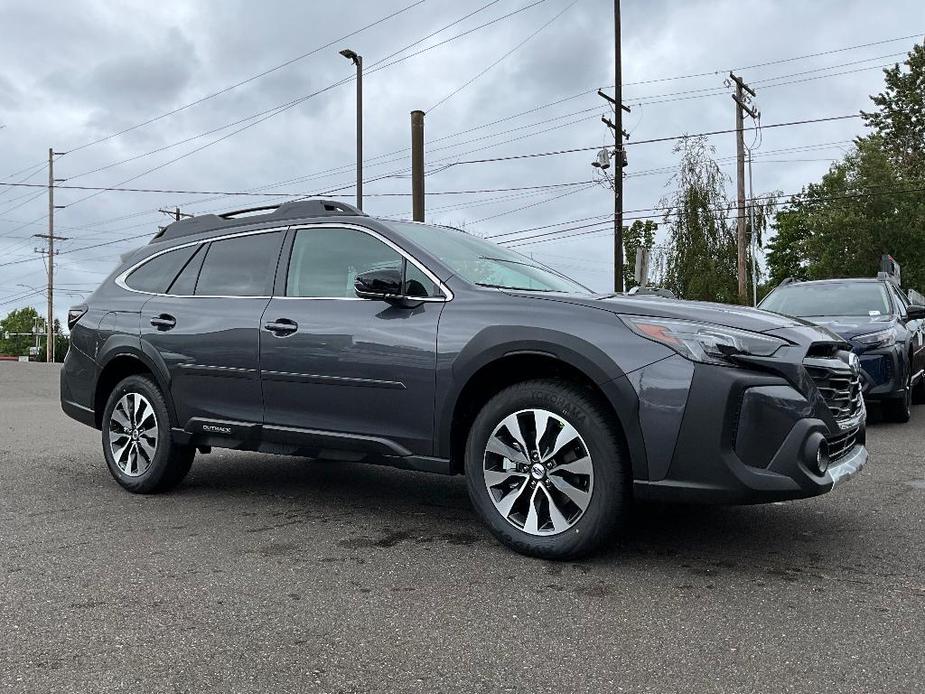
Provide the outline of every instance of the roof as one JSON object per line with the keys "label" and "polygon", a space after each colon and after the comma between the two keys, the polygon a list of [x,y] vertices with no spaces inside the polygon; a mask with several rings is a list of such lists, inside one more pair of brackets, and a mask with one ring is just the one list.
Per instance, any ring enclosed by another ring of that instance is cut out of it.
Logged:
{"label": "roof", "polygon": [[[367,216],[359,209],[343,202],[320,199],[287,202],[279,205],[244,209],[218,214],[207,214],[180,220],[169,225],[151,239],[150,243],[156,243],[210,231],[232,228],[238,226],[297,219],[342,216]],[[265,211],[265,214],[253,214]]]}
{"label": "roof", "polygon": [[878,278],[873,278],[865,277],[863,278],[833,278],[818,280],[793,280],[779,285],[778,288],[807,285],[830,284],[850,282],[861,282],[868,283],[885,282],[889,280]]}

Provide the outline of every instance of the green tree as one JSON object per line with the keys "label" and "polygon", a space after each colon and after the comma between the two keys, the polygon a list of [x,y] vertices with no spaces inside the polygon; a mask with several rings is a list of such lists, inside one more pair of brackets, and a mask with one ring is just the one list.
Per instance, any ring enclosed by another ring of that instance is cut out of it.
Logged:
{"label": "green tree", "polygon": [[919,44],[913,47],[903,65],[897,64],[884,70],[885,88],[880,94],[870,97],[877,109],[871,112],[862,112],[862,117],[875,135],[879,136],[889,157],[898,170],[906,176],[920,177],[925,175],[925,45]]}
{"label": "green tree", "polygon": [[[34,307],[26,307],[10,312],[4,319],[0,320],[0,355],[24,356],[29,354],[29,349],[35,346],[36,342],[33,331],[37,318],[40,331],[38,343],[40,352],[34,360],[39,361],[45,361],[47,357],[45,335],[45,320]],[[69,347],[69,336],[62,332],[60,322],[56,319],[54,323],[55,337],[55,362],[63,361]],[[11,335],[7,338],[6,333],[28,333],[25,335]]]}
{"label": "green tree", "polygon": [[789,276],[801,279],[822,279],[836,277],[875,277],[882,254],[892,254],[902,264],[904,285],[918,287],[925,285],[925,207],[922,194],[911,194],[879,136],[858,139],[854,150],[832,166],[819,183],[810,184],[776,215],[777,236],[768,245],[768,265],[772,282],[777,283]]}
{"label": "green tree", "polygon": [[[36,310],[32,307],[13,310],[4,319],[0,320],[0,354],[16,356],[28,355],[30,347],[35,345],[35,340],[32,335],[36,318],[41,318]],[[6,337],[6,333],[28,333],[28,335],[14,336]],[[44,327],[44,320],[39,321]]]}
{"label": "green tree", "polygon": [[736,238],[734,228],[727,218],[731,206],[725,191],[725,178],[714,159],[715,151],[703,137],[685,137],[678,142],[674,151],[680,155],[680,168],[669,184],[675,188],[661,203],[668,209],[663,218],[669,229],[665,255],[665,286],[683,299],[709,300],[731,303],[737,302]]}
{"label": "green tree", "polygon": [[861,114],[872,133],[857,140],[851,152],[834,164],[819,182],[808,185],[775,215],[776,236],[769,245],[768,262],[771,281],[776,283],[789,276],[804,279],[874,275],[878,271],[882,254],[892,254],[903,266],[903,280],[906,287],[925,288],[925,47],[916,44],[904,63],[885,70],[885,89],[871,98],[876,108]]}
{"label": "green tree", "polygon": [[632,225],[623,229],[623,240],[625,256],[625,261],[623,271],[625,289],[630,289],[638,284],[634,278],[635,266],[638,249],[642,247],[651,251],[654,245],[655,233],[659,225],[652,220],[635,220]]}
{"label": "green tree", "polygon": [[[55,362],[59,363],[63,362],[69,348],[70,341],[69,336],[62,331],[59,319],[55,319],[54,323],[55,345]],[[45,359],[47,355],[43,355],[41,359]]]}

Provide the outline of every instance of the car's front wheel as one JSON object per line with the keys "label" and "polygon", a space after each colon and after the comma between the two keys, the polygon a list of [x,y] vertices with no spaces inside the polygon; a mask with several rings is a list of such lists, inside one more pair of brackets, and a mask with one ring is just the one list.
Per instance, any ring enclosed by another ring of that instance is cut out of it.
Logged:
{"label": "car's front wheel", "polygon": [[493,397],[478,414],[470,430],[466,446],[465,463],[468,490],[472,502],[492,533],[503,543],[524,554],[551,559],[570,559],[589,553],[610,538],[627,515],[629,504],[630,468],[618,430],[611,416],[592,394],[573,384],[559,380],[535,380],[510,386]]}
{"label": "car's front wheel", "polygon": [[133,375],[120,382],[109,396],[102,420],[102,444],[107,465],[114,479],[129,492],[146,494],[166,491],[177,485],[189,472],[195,453],[194,447],[177,445],[173,439],[167,405],[157,385],[148,377]]}

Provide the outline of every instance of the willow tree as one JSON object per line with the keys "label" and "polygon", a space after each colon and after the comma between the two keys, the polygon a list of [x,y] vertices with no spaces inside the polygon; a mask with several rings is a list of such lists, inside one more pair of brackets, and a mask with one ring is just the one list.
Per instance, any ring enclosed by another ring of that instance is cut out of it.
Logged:
{"label": "willow tree", "polygon": [[707,300],[731,303],[737,302],[737,261],[735,220],[729,218],[735,208],[726,195],[725,178],[714,158],[716,150],[702,136],[681,138],[673,150],[680,155],[680,167],[667,186],[673,190],[661,201],[665,208],[664,221],[668,228],[665,257],[666,267],[665,285],[683,299]]}

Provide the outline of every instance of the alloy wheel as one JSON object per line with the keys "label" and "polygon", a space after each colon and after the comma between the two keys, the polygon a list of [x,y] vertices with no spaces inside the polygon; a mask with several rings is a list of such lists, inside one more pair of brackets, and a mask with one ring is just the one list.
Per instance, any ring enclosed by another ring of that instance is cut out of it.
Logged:
{"label": "alloy wheel", "polygon": [[483,460],[483,475],[492,503],[505,520],[528,534],[542,536],[559,534],[574,526],[587,509],[592,496],[594,476],[590,452],[584,440],[573,426],[559,415],[544,409],[525,409],[507,416],[495,427],[487,442]]}
{"label": "alloy wheel", "polygon": [[119,400],[112,412],[109,423],[109,440],[113,459],[121,472],[129,477],[136,477],[145,473],[150,466],[156,453],[158,440],[158,422],[153,406],[146,397],[138,393],[128,393]]}

